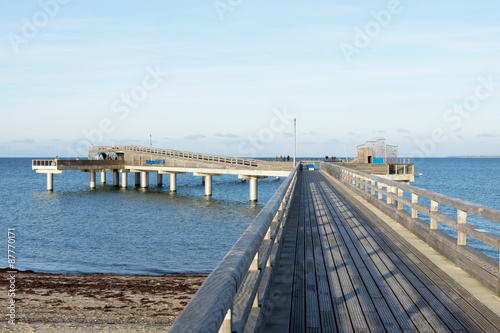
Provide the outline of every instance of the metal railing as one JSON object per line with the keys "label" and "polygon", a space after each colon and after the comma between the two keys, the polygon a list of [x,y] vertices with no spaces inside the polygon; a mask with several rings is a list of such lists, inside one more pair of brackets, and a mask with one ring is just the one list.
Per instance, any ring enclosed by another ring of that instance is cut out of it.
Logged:
{"label": "metal railing", "polygon": [[32,166],[35,167],[45,167],[49,166],[52,167],[57,166],[57,159],[52,159],[50,160],[32,160]]}
{"label": "metal railing", "polygon": [[171,167],[196,168],[233,169],[251,169],[277,171],[291,171],[293,168],[293,162],[260,162],[258,166],[249,168],[251,166],[247,164],[226,163],[221,164],[216,161],[204,161],[185,159],[164,159],[158,160],[158,155],[148,155],[142,154],[129,161],[131,165],[136,166]]}
{"label": "metal railing", "polygon": [[169,332],[227,332],[260,331],[264,322],[264,305],[269,298],[273,275],[273,268],[277,266],[277,262],[282,244],[283,228],[288,216],[297,180],[299,165],[297,165],[259,214],[206,280],[171,327]]}
{"label": "metal railing", "polygon": [[174,150],[148,147],[136,146],[123,145],[121,146],[89,146],[89,152],[95,152],[112,150],[119,151],[131,151],[141,153],[146,153],[169,157],[179,158],[209,162],[213,162],[250,167],[258,167],[260,160],[215,155]]}
{"label": "metal railing", "polygon": [[[473,248],[467,244],[467,236],[500,251],[500,237],[468,222],[467,217],[469,213],[489,220],[495,223],[500,223],[500,210],[455,198],[438,193],[371,175],[336,165],[322,163],[322,169],[334,177],[353,188],[366,199],[427,243],[439,252],[500,296],[500,269],[498,261]],[[440,205],[444,205],[456,211],[456,217],[446,214],[439,210]],[[456,231],[456,238],[440,229],[440,223]],[[420,198],[427,198],[431,204],[426,205],[421,202]],[[419,218],[419,214],[426,216],[428,221]]]}

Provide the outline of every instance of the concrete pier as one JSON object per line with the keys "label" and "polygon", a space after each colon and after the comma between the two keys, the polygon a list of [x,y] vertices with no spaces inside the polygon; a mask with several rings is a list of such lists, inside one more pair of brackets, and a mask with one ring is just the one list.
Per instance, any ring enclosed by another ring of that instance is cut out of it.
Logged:
{"label": "concrete pier", "polygon": [[170,176],[170,192],[176,192],[176,175],[175,173],[171,173]]}
{"label": "concrete pier", "polygon": [[141,187],[143,188],[147,188],[149,185],[149,172],[141,172]]}
{"label": "concrete pier", "polygon": [[258,179],[265,178],[267,178],[267,176],[257,176],[245,175],[241,175],[238,177],[244,180],[249,179],[249,200],[252,202],[258,201]]}
{"label": "concrete pier", "polygon": [[257,201],[258,199],[258,178],[254,177],[251,177],[249,181],[249,200],[252,201]]}
{"label": "concrete pier", "polygon": [[[78,159],[72,160],[32,160],[32,169],[39,173],[62,173],[67,170],[78,170],[82,172],[89,172],[100,173],[100,184],[106,184],[107,171],[112,172],[113,185],[118,187],[127,188],[128,172],[133,172],[136,186],[144,188],[149,188],[149,173],[157,173],[157,186],[163,186],[163,175],[170,174],[170,192],[176,192],[177,174],[192,173],[196,176],[200,176],[205,187],[205,195],[212,196],[212,181],[211,177],[223,175],[234,175],[239,177],[243,183],[250,177],[262,178],[267,177],[287,177],[292,169],[291,163],[277,162],[271,162],[252,159],[214,155],[138,146],[114,146],[89,146],[89,160],[83,160]],[[252,200],[256,200],[257,190],[254,179],[252,186]],[[48,191],[53,190],[52,176],[48,176]],[[106,159],[97,159],[106,155]]]}
{"label": "concrete pier", "polygon": [[96,187],[96,172],[92,171],[90,173],[90,185],[89,183],[90,189],[95,189]]}
{"label": "concrete pier", "polygon": [[205,196],[212,196],[212,176],[208,175],[203,177],[205,186]]}
{"label": "concrete pier", "polygon": [[53,191],[53,173],[47,173],[47,191]]}
{"label": "concrete pier", "polygon": [[122,171],[121,176],[121,186],[122,188],[126,188],[127,186],[127,180],[128,172],[126,171]]}

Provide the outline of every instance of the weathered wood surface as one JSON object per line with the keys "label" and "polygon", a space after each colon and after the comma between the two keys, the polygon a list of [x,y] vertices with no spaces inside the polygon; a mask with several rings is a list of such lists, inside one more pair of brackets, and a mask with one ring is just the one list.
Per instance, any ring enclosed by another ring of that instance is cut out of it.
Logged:
{"label": "weathered wood surface", "polygon": [[284,231],[283,248],[272,291],[265,327],[266,332],[487,332],[500,332],[500,318],[491,311],[390,228],[368,209],[346,195],[342,187],[319,171],[303,171],[301,175],[287,226]]}

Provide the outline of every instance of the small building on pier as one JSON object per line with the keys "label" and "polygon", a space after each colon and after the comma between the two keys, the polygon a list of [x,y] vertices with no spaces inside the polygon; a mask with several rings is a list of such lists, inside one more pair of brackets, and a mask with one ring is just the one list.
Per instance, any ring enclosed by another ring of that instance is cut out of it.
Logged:
{"label": "small building on pier", "polygon": [[411,163],[409,158],[398,159],[398,145],[389,145],[386,143],[386,139],[379,139],[375,141],[367,141],[363,144],[357,146],[357,158],[351,162],[343,163],[336,163],[342,166],[350,168],[358,171],[375,175],[396,181],[407,183],[414,182],[414,164]]}

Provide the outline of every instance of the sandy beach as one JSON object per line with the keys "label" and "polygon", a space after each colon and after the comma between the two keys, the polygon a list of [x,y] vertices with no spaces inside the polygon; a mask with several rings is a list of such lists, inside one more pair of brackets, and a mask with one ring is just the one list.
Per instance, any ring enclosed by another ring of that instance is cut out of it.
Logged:
{"label": "sandy beach", "polygon": [[7,269],[2,269],[2,289],[0,300],[4,313],[1,328],[16,332],[165,332],[187,304],[206,278],[206,275],[125,276],[105,274],[65,275],[28,272],[18,272],[15,276],[15,317],[15,326],[8,323],[9,299],[8,295],[9,283]]}

